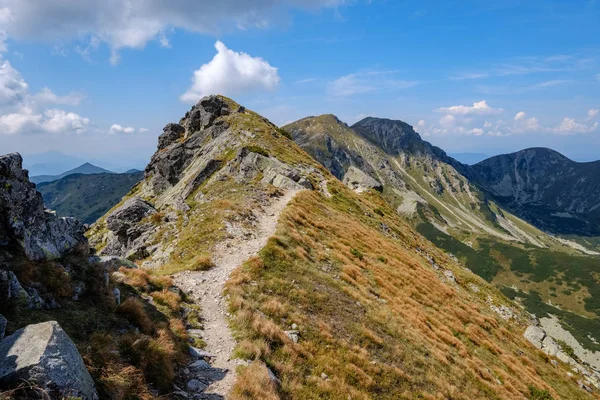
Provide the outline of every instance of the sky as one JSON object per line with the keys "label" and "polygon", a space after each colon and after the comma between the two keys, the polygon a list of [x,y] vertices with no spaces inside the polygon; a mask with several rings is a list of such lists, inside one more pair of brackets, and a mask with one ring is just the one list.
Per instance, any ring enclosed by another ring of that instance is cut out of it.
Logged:
{"label": "sky", "polygon": [[334,0],[170,0],[0,0],[0,152],[40,153],[52,150],[125,167],[143,167],[156,149],[157,139],[166,123],[178,121],[203,95],[220,93],[282,125],[307,116],[333,113],[350,125],[367,116],[400,119],[412,125],[427,140],[451,153],[481,153],[492,155],[515,151],[528,147],[550,147],[578,161],[600,160],[600,0],[464,0],[460,1]]}

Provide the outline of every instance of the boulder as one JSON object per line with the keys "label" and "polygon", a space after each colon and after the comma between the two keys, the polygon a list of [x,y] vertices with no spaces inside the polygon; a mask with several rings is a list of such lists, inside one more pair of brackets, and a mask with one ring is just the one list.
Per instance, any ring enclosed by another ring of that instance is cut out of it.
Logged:
{"label": "boulder", "polygon": [[4,338],[6,330],[7,322],[6,318],[4,316],[0,315],[0,340],[2,340]]}
{"label": "boulder", "polygon": [[546,332],[540,328],[536,326],[529,326],[524,333],[524,337],[536,347],[541,350],[543,341],[546,336]]}
{"label": "boulder", "polygon": [[28,326],[3,339],[0,343],[0,387],[10,387],[25,381],[32,383],[49,394],[52,398],[77,397],[94,400],[98,398],[94,383],[75,345],[55,320]]}
{"label": "boulder", "polygon": [[367,190],[374,189],[378,191],[383,191],[383,185],[378,181],[358,168],[351,166],[345,174],[343,179],[343,183],[351,189],[359,193]]}
{"label": "boulder", "polygon": [[0,223],[0,232],[5,232],[8,238],[4,245],[13,245],[21,247],[30,260],[40,260],[57,259],[72,251],[89,252],[89,245],[84,235],[85,227],[82,223],[72,218],[61,218],[44,208],[42,196],[35,188],[34,184],[29,181],[28,172],[22,168],[22,158],[18,153],[0,156],[0,213],[3,217]]}
{"label": "boulder", "polygon": [[111,213],[106,219],[107,228],[119,236],[126,235],[128,230],[137,223],[146,217],[157,212],[155,208],[149,203],[143,200],[139,197],[134,197],[129,199],[121,206]]}

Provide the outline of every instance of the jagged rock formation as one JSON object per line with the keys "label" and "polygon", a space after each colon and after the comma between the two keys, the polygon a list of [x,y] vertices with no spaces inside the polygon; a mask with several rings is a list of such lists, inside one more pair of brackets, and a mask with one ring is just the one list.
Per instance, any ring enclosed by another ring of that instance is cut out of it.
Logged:
{"label": "jagged rock formation", "polygon": [[467,173],[469,177],[490,193],[502,204],[516,214],[544,229],[559,234],[600,235],[600,162],[577,163],[552,150],[543,148],[531,148],[514,153],[490,158],[470,167]]}
{"label": "jagged rock formation", "polygon": [[168,262],[176,246],[175,242],[166,244],[153,239],[160,235],[176,235],[176,225],[183,215],[185,220],[190,210],[189,202],[203,202],[203,194],[198,190],[209,183],[231,179],[240,184],[257,179],[261,185],[271,186],[285,190],[313,189],[308,175],[319,175],[318,169],[305,163],[287,162],[269,155],[262,134],[269,140],[282,137],[277,127],[266,119],[221,96],[210,96],[202,99],[177,123],[168,123],[158,139],[158,148],[145,170],[145,178],[129,199],[109,213],[94,229],[101,234],[91,233],[92,242],[99,248],[102,255],[116,255],[133,260],[145,259],[144,265],[156,267]]}
{"label": "jagged rock formation", "polygon": [[0,157],[0,215],[2,219],[0,223],[0,245],[5,247],[17,245],[21,246],[28,258],[35,260],[54,259],[59,258],[70,252],[79,250],[84,252],[88,250],[87,241],[84,235],[85,228],[81,223],[72,218],[59,218],[54,214],[45,210],[42,197],[35,189],[35,185],[29,181],[27,171],[22,169],[22,157],[18,154],[11,154]]}
{"label": "jagged rock formation", "polygon": [[17,386],[23,382],[30,382],[36,385],[32,392],[42,391],[53,398],[73,398],[80,397],[87,400],[94,400],[98,399],[94,383],[82,360],[75,345],[57,323],[52,321],[28,326],[16,332],[0,341],[0,386],[5,387]]}

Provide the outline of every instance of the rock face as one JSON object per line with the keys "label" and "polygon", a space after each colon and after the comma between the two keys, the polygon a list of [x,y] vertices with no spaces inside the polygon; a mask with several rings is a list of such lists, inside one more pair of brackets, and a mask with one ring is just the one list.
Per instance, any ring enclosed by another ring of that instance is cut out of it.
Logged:
{"label": "rock face", "polygon": [[516,214],[542,228],[556,233],[569,234],[600,235],[600,162],[577,163],[552,150],[543,148],[532,148],[510,154],[493,157],[476,164],[469,169],[468,176],[491,194],[502,204]]}
{"label": "rock face", "polygon": [[99,399],[94,384],[74,344],[68,336],[55,321],[26,326],[0,341],[0,383],[4,386],[17,385],[24,380],[33,383],[50,394],[54,397],[80,397],[84,399]]}
{"label": "rock face", "polygon": [[352,166],[348,170],[344,176],[343,183],[353,190],[358,192],[362,192],[367,190],[374,189],[378,191],[383,191],[383,185],[378,181],[372,177],[368,175],[356,167]]}
{"label": "rock face", "polygon": [[119,255],[119,256],[133,258],[143,258],[147,254],[146,243],[149,236],[155,229],[155,225],[150,222],[140,223],[146,218],[158,212],[152,205],[138,197],[134,197],[127,200],[123,205],[112,212],[106,219],[106,225],[110,233],[107,245],[101,252],[101,254]]}
{"label": "rock face", "polygon": [[11,154],[0,157],[0,215],[2,219],[0,223],[0,246],[20,245],[29,259],[34,260],[57,259],[74,250],[88,251],[87,240],[84,235],[84,225],[72,218],[59,218],[53,213],[45,210],[41,194],[35,190],[35,185],[29,181],[27,171],[22,169],[22,157],[18,154]]}

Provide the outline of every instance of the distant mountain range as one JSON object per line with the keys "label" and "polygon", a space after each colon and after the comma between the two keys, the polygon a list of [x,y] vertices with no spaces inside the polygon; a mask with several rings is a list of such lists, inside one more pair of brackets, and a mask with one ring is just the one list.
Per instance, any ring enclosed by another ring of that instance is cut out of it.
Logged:
{"label": "distant mountain range", "polygon": [[600,161],[581,163],[575,162],[555,151],[544,148],[531,148],[514,153],[492,157],[477,164],[468,169],[466,175],[490,194],[501,204],[516,214],[545,230],[561,234],[574,234],[588,236],[600,236]]}
{"label": "distant mountain range", "polygon": [[91,224],[103,215],[121,200],[131,189],[136,184],[143,178],[144,173],[140,171],[122,174],[110,173],[70,174],[59,179],[38,184],[36,189],[42,194],[46,207],[55,210],[59,216],[72,216],[85,223]]}
{"label": "distant mountain range", "polygon": [[55,181],[67,176],[75,174],[81,174],[85,175],[94,174],[100,174],[105,173],[112,174],[113,172],[89,163],[85,163],[75,168],[57,175],[45,175],[31,176],[30,181],[37,184]]}

